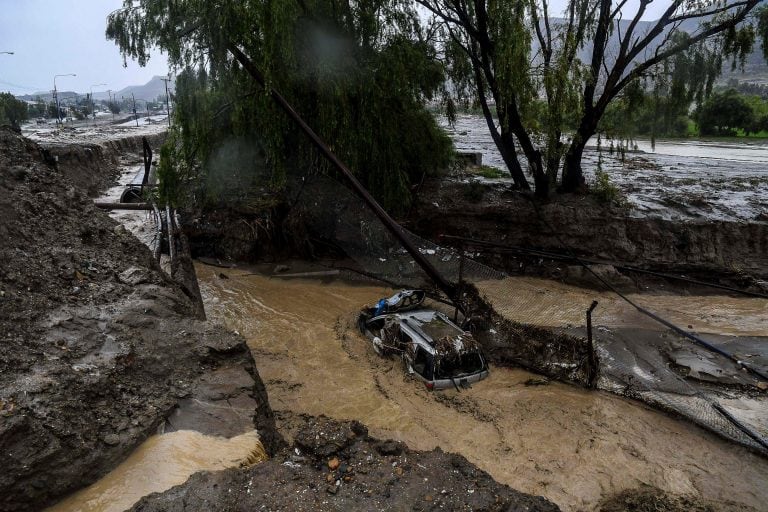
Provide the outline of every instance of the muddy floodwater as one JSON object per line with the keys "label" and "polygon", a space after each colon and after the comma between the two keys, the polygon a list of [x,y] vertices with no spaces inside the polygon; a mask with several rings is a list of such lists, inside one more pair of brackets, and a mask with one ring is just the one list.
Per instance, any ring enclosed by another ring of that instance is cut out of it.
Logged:
{"label": "muddy floodwater", "polygon": [[129,508],[142,497],[155,492],[161,492],[183,483],[193,474],[199,471],[210,471],[236,467],[242,463],[250,464],[265,460],[267,456],[256,432],[248,432],[230,439],[205,435],[192,431],[176,431],[149,438],[118,467],[96,483],[76,493],[48,510],[48,512],[120,512]]}
{"label": "muddy floodwater", "polygon": [[462,454],[498,480],[522,491],[543,495],[567,510],[593,510],[602,498],[647,484],[676,494],[693,494],[708,500],[735,502],[762,511],[768,501],[768,461],[695,427],[634,402],[603,392],[592,392],[559,383],[537,386],[525,385],[535,375],[519,370],[492,368],[491,377],[460,393],[455,390],[430,392],[406,375],[399,360],[380,359],[354,327],[355,313],[360,307],[392,292],[384,288],[338,281],[327,282],[269,277],[241,269],[223,270],[199,264],[197,270],[209,318],[245,335],[269,392],[270,402],[279,419],[302,413],[358,420],[368,425],[373,436],[400,439],[416,450],[437,448]]}
{"label": "muddy floodwater", "polygon": [[[586,289],[540,278],[515,276],[502,280],[480,282],[477,287],[488,298],[496,310],[505,317],[519,322],[550,327],[582,326],[585,321],[585,312],[593,300],[598,300],[598,305],[593,314],[594,325],[630,328],[659,328],[659,324],[642,314],[615,294]],[[687,296],[672,294],[631,294],[626,295],[635,303],[660,315],[679,326],[701,333],[740,336],[768,336],[768,299],[748,297],[732,297],[723,295]]]}

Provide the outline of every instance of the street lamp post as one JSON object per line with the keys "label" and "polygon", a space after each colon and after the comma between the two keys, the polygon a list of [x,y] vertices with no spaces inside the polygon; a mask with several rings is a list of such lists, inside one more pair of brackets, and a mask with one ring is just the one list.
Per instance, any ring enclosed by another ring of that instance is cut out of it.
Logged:
{"label": "street lamp post", "polygon": [[99,84],[92,84],[90,87],[90,96],[92,107],[92,118],[95,122],[95,105],[93,95],[93,89],[91,89],[95,86],[101,86],[108,85],[105,83],[101,83]]}
{"label": "street lamp post", "polygon": [[168,82],[171,80],[170,77],[163,77],[165,78],[160,78],[164,83],[165,84],[166,96],[167,118],[169,127],[171,126],[170,109],[169,103]]}
{"label": "street lamp post", "polygon": [[111,88],[110,90],[107,90],[109,97],[109,108],[112,113],[113,121],[114,123],[115,118],[115,114],[113,110],[113,104],[115,100],[113,100],[111,92],[112,92]]}
{"label": "street lamp post", "polygon": [[138,127],[139,127],[138,117],[136,107],[136,102],[134,93],[132,92],[131,94],[133,102],[133,112],[135,119],[137,128]]}
{"label": "street lamp post", "polygon": [[67,76],[71,76],[75,77],[77,75],[73,73],[67,74],[60,74],[54,76],[54,99],[56,107],[57,124],[61,124],[60,113],[60,108],[59,104],[58,97],[56,82],[57,77]]}

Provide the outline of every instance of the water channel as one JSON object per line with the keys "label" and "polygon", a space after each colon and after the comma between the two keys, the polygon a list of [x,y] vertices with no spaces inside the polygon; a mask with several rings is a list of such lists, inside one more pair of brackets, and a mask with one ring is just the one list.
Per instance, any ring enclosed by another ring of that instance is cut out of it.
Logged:
{"label": "water channel", "polygon": [[356,419],[368,425],[373,435],[401,440],[416,449],[440,448],[464,455],[499,481],[523,491],[547,496],[566,510],[592,510],[601,498],[646,483],[670,492],[697,495],[711,500],[732,500],[760,508],[768,499],[768,491],[763,484],[768,475],[768,462],[691,425],[605,392],[590,392],[560,383],[537,386],[525,385],[534,375],[521,370],[494,368],[490,378],[461,393],[454,390],[433,393],[407,377],[399,360],[380,359],[354,327],[355,312],[392,290],[336,280],[327,282],[272,277],[244,270],[225,271],[226,279],[221,277],[221,269],[198,265],[197,269],[209,316],[246,337],[279,418],[297,414],[323,414],[342,419]]}
{"label": "water channel", "polygon": [[[430,392],[407,375],[398,359],[381,359],[353,326],[358,308],[392,292],[388,288],[337,279],[323,281],[272,277],[257,269],[221,269],[200,264],[196,267],[209,319],[242,334],[248,342],[278,418],[287,422],[293,414],[325,415],[340,419],[356,419],[368,425],[373,436],[402,440],[415,449],[439,448],[461,454],[500,481],[524,492],[544,495],[566,510],[594,510],[600,500],[627,489],[650,485],[675,494],[692,494],[705,499],[732,502],[761,509],[768,500],[768,461],[686,422],[678,420],[633,401],[600,391],[589,391],[555,382],[544,385],[527,385],[538,377],[520,369],[493,368],[491,377],[466,391]],[[231,440],[185,431],[153,436],[119,467],[97,483],[62,502],[51,510],[124,510],[142,496],[181,483],[195,471],[220,469],[258,460],[259,445],[257,433],[247,431]],[[728,326],[740,335],[765,332],[765,304],[689,296],[684,302],[696,301],[702,332],[721,332]],[[556,302],[578,304],[591,298],[592,292],[559,285],[520,281],[517,285],[539,303],[557,297]],[[565,325],[576,321],[576,312],[561,308],[559,317],[538,306],[535,310],[510,311],[535,323]],[[637,319],[605,297],[604,323],[632,327]],[[680,298],[659,296],[650,304],[673,314],[683,308]],[[151,232],[141,227],[141,212],[116,216],[145,239]]]}

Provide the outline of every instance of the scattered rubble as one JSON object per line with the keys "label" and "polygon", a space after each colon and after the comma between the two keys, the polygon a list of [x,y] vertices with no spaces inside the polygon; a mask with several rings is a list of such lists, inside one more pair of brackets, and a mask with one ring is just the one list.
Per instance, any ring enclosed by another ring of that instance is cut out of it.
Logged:
{"label": "scattered rubble", "polygon": [[215,509],[312,511],[319,510],[478,510],[498,511],[555,512],[560,508],[544,498],[521,493],[494,481],[488,474],[472,465],[463,456],[445,453],[439,449],[424,452],[411,450],[399,442],[378,440],[369,436],[366,427],[356,422],[339,422],[323,417],[305,417],[294,438],[292,446],[268,461],[245,470],[229,470],[213,473],[198,473],[185,483],[166,492],[145,497],[132,510],[138,512],[177,512],[209,509],[215,503]]}

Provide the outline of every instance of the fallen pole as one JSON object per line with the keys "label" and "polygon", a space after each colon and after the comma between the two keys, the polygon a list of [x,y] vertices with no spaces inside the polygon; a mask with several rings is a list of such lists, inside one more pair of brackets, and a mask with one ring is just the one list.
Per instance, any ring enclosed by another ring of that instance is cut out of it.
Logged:
{"label": "fallen pole", "polygon": [[99,202],[94,202],[94,205],[98,208],[106,210],[153,210],[152,205],[148,203],[121,203]]}
{"label": "fallen pole", "polygon": [[389,215],[376,201],[347,167],[301,117],[282,95],[268,85],[261,72],[251,60],[234,44],[230,42],[227,46],[228,50],[252,78],[268,91],[274,100],[299,127],[326,159],[344,176],[351,187],[367,204],[392,235],[396,237],[414,260],[446,295],[453,300],[457,307],[465,313],[464,306],[461,302],[456,286],[445,279],[405,234],[403,228],[392,219]]}

